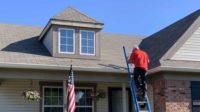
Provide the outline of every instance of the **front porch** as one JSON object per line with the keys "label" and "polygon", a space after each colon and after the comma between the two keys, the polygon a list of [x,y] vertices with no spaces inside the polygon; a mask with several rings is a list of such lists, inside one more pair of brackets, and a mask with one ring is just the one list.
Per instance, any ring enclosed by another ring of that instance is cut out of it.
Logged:
{"label": "front porch", "polygon": [[[0,90],[0,111],[5,112],[65,112],[66,94],[67,81],[66,81],[68,74],[63,71],[49,71],[45,70],[41,71],[35,70],[26,70],[22,69],[20,70],[15,69],[6,71],[6,69],[1,70],[0,76],[1,81]],[[107,73],[99,73],[79,72],[75,72],[75,79],[76,93],[83,93],[82,97],[77,100],[77,112],[133,112],[132,104],[130,106],[130,95],[128,92],[127,88],[129,88],[128,81],[128,77],[123,76],[127,74]],[[21,95],[21,93],[26,90],[37,90],[41,92],[41,101],[29,101],[24,99]],[[102,89],[105,93],[105,98],[101,98],[95,101],[86,95],[91,91],[97,91]],[[118,90],[116,91],[111,91],[112,90]],[[7,74],[3,75],[2,73]]]}

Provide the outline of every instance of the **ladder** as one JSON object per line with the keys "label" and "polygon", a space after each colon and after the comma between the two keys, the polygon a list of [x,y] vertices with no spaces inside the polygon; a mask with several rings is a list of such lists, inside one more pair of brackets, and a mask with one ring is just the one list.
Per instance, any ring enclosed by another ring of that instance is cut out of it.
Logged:
{"label": "ladder", "polygon": [[[137,98],[137,93],[136,91],[134,82],[132,73],[130,68],[131,64],[128,63],[128,59],[125,47],[123,45],[123,48],[125,59],[127,65],[127,69],[129,76],[130,81],[130,85],[132,96],[132,98],[134,106],[135,112],[151,112],[150,106],[149,102],[148,97],[146,94],[145,99],[144,101],[139,101],[138,96]],[[141,108],[140,105],[141,105],[144,104],[146,105],[145,108]]]}

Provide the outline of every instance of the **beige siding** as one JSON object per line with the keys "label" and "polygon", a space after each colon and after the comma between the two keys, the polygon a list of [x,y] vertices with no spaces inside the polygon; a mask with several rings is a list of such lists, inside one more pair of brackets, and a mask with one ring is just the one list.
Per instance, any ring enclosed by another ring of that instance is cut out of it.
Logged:
{"label": "beige siding", "polygon": [[192,35],[184,44],[175,54],[172,58],[174,60],[185,60],[196,61],[200,61],[200,26]]}
{"label": "beige siding", "polygon": [[39,88],[38,81],[33,81],[33,86],[30,86],[30,80],[2,80],[2,82],[0,86],[0,112],[39,112],[39,102],[35,101],[30,101],[24,100],[22,96],[21,95],[22,91],[30,89],[30,88],[38,90]]}
{"label": "beige siding", "polygon": [[[30,80],[16,80],[12,79],[14,80],[3,80],[1,85],[0,88],[0,112],[39,112],[39,102],[33,101],[28,101],[23,99],[21,95],[22,91],[27,90],[31,88],[37,90],[39,89],[39,85],[38,81],[33,81],[33,86],[30,85]],[[108,101],[108,88],[111,87],[115,87],[120,88],[122,87],[122,83],[107,83],[99,82],[97,85],[97,90],[99,89],[103,89],[106,93],[106,98],[100,99],[96,102],[96,112],[109,112]],[[152,108],[153,106],[153,90],[152,85],[149,85],[148,88],[148,92],[149,98],[151,105]],[[129,85],[127,82],[127,87],[129,87]]]}
{"label": "beige siding", "polygon": [[53,40],[52,33],[53,35],[52,30],[51,28],[47,33],[44,38],[43,43],[48,50],[52,55],[53,52]]}

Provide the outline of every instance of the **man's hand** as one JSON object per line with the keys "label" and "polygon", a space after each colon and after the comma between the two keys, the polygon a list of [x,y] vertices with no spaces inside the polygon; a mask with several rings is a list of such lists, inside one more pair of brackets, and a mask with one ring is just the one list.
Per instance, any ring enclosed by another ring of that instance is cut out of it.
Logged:
{"label": "man's hand", "polygon": [[129,59],[128,62],[129,63],[133,63],[133,61]]}

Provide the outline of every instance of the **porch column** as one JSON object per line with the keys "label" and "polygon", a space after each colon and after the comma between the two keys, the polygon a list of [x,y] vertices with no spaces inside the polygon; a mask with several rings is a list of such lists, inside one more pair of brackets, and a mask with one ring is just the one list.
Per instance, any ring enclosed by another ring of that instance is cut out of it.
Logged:
{"label": "porch column", "polygon": [[66,79],[66,77],[63,81],[63,112],[67,112],[67,95],[66,82],[67,82]]}
{"label": "porch column", "polygon": [[126,112],[127,110],[127,101],[126,88],[126,83],[122,83],[122,100],[123,112]]}

